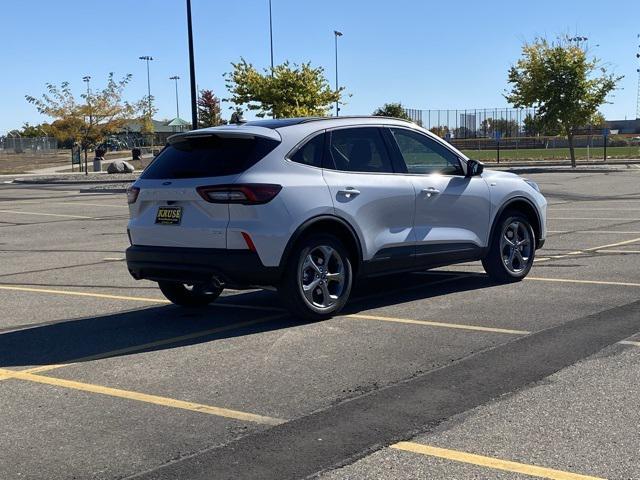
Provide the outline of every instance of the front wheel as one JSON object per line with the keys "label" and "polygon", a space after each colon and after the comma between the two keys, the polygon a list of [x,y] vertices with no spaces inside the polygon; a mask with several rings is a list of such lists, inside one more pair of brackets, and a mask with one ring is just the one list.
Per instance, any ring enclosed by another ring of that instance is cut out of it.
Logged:
{"label": "front wheel", "polygon": [[290,311],[301,318],[314,321],[329,318],[340,311],[346,303],[350,294],[352,283],[352,267],[348,253],[340,240],[332,235],[323,235],[306,237],[296,246],[287,264],[279,291],[281,298]]}
{"label": "front wheel", "polygon": [[507,211],[501,217],[491,240],[488,254],[482,262],[484,269],[492,279],[501,282],[514,282],[519,281],[526,277],[532,267],[535,255],[535,235],[529,220],[518,211]]}
{"label": "front wheel", "polygon": [[191,307],[202,307],[207,305],[214,301],[219,296],[223,289],[217,286],[202,284],[186,284],[174,282],[168,282],[162,281],[158,283],[160,289],[166,298],[176,305]]}

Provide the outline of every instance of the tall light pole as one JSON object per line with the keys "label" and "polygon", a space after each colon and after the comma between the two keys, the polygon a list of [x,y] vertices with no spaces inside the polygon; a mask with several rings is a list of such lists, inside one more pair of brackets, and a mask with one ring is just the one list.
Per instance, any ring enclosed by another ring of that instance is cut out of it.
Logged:
{"label": "tall light pole", "polygon": [[[639,59],[637,71],[638,75],[637,99],[636,106],[636,120],[640,119],[640,45],[638,45],[638,51],[636,54],[636,58]],[[636,38],[640,39],[640,34],[638,34]]]}
{"label": "tall light pole", "polygon": [[150,120],[151,120],[152,114],[152,105],[150,87],[150,71],[149,62],[153,60],[153,57],[149,56],[140,56],[139,59],[142,60],[146,61],[147,72],[148,94],[148,115]]}
{"label": "tall light pole", "polygon": [[[335,51],[335,74],[336,88],[336,92],[340,91],[339,90],[338,69],[338,37],[340,37],[344,34],[334,29]],[[339,116],[339,100],[336,100],[336,116]]]}
{"label": "tall light pole", "polygon": [[90,126],[92,123],[92,115],[90,101],[90,93],[91,95],[90,88],[90,84],[91,76],[86,75],[82,79],[87,85],[87,105],[89,108]]}
{"label": "tall light pole", "polygon": [[192,25],[191,4],[191,0],[186,0],[188,35],[189,56],[190,68],[190,79],[191,101],[192,129],[198,129],[197,114],[197,96],[196,87],[195,68],[194,59],[193,36]]}
{"label": "tall light pole", "polygon": [[274,74],[274,64],[273,41],[273,36],[272,13],[272,0],[269,0],[269,19],[270,41],[270,55],[271,73],[272,77]]}
{"label": "tall light pole", "polygon": [[168,78],[175,81],[175,86],[176,104],[176,118],[179,118],[179,110],[178,91],[178,81],[180,77],[176,75],[173,76]]}

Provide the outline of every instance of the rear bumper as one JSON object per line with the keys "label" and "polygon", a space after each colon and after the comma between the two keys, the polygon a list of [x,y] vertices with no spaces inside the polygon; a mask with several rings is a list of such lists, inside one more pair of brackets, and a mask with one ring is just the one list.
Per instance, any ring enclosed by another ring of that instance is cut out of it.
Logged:
{"label": "rear bumper", "polygon": [[229,286],[241,287],[256,286],[270,286],[277,285],[279,278],[279,269],[275,267],[265,267],[260,260],[257,253],[247,250],[212,249],[144,246],[143,246],[133,245],[126,250],[126,260],[129,271],[135,279],[146,279],[156,281],[174,281],[186,283],[209,282],[215,277]]}

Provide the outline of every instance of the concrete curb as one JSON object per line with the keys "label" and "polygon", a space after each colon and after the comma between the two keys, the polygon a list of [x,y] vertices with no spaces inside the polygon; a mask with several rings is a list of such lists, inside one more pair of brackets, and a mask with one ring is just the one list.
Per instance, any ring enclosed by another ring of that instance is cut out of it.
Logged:
{"label": "concrete curb", "polygon": [[114,179],[96,180],[74,181],[71,180],[57,181],[53,179],[49,181],[45,180],[14,179],[11,183],[18,184],[47,185],[76,185],[99,184],[121,184],[119,183],[128,184],[133,183],[137,179]]}

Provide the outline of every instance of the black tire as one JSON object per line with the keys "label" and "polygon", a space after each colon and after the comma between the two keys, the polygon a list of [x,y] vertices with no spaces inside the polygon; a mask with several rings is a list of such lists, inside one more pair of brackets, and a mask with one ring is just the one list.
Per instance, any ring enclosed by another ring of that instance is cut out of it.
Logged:
{"label": "black tire", "polygon": [[[315,321],[327,319],[338,313],[346,304],[350,294],[353,281],[353,272],[350,257],[342,242],[335,236],[328,234],[318,234],[305,237],[298,242],[292,251],[283,272],[283,276],[278,291],[282,301],[288,310],[295,316],[304,320]],[[330,256],[330,260],[324,266],[320,261],[320,257],[326,248],[334,250]],[[315,267],[305,267],[308,255],[315,260]],[[316,281],[320,281],[319,285],[307,290],[307,295],[303,294],[304,286],[308,287]],[[341,270],[344,276],[341,284],[337,279]],[[329,300],[324,301],[325,296],[323,292],[329,292]],[[316,272],[317,268],[324,269],[324,273]],[[314,305],[313,300],[319,302]],[[321,306],[324,302],[327,306]]]}
{"label": "black tire", "polygon": [[158,285],[164,296],[174,304],[187,307],[202,307],[207,305],[214,301],[219,296],[223,289],[221,287],[209,286],[202,284],[187,285],[182,283],[160,281]]}
{"label": "black tire", "polygon": [[[484,269],[491,279],[501,283],[519,282],[526,277],[532,267],[535,256],[535,249],[536,241],[534,231],[528,218],[517,210],[506,210],[499,219],[490,242],[488,255],[482,260]],[[513,234],[514,229],[509,227],[515,224],[523,226],[515,229],[521,233],[515,236],[516,244],[528,235],[528,245],[523,245],[513,250],[516,255],[511,255],[512,245],[508,238],[509,230]],[[516,251],[520,252],[518,258]],[[520,262],[519,258],[524,260]]]}

